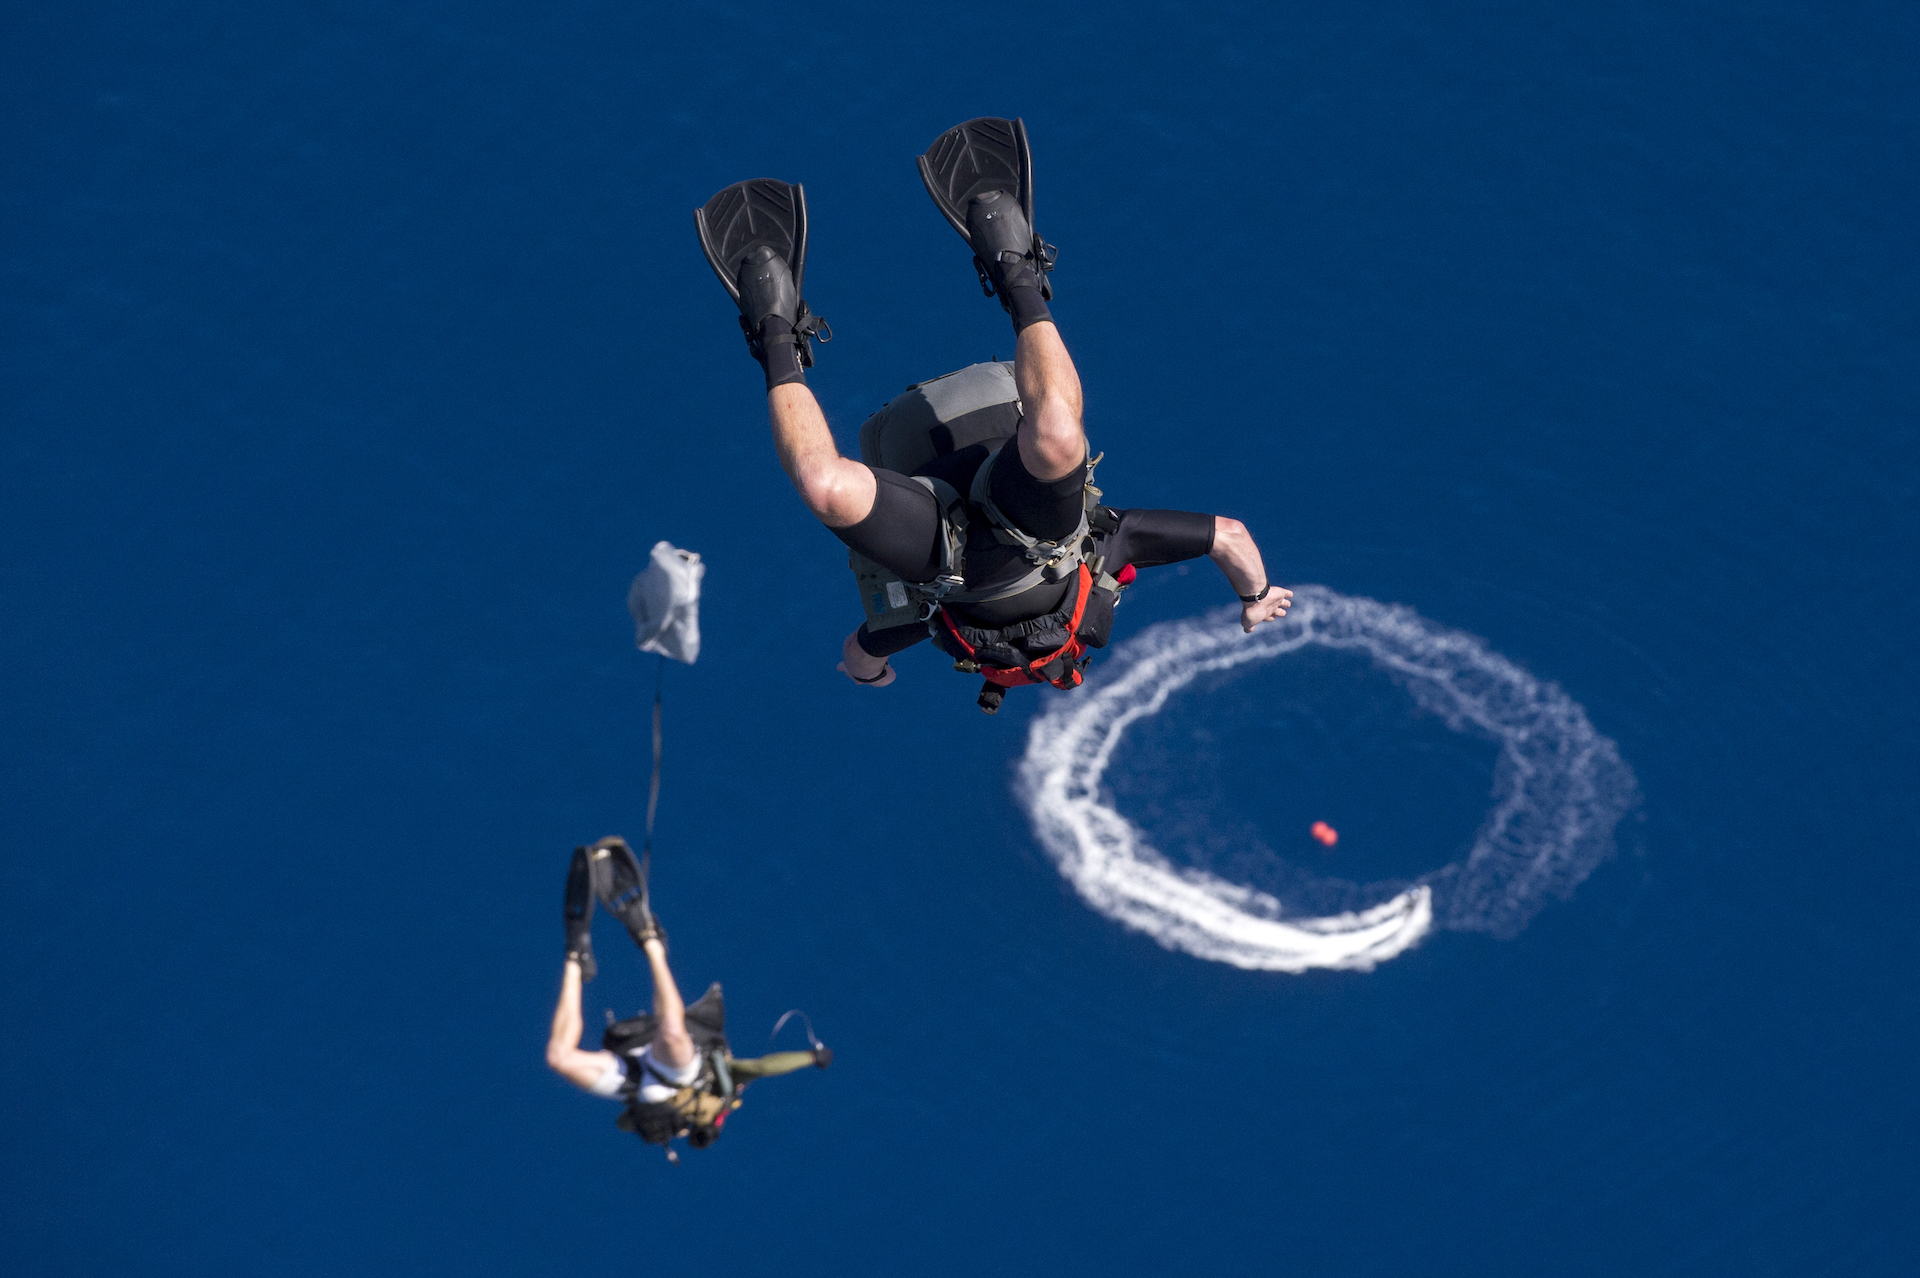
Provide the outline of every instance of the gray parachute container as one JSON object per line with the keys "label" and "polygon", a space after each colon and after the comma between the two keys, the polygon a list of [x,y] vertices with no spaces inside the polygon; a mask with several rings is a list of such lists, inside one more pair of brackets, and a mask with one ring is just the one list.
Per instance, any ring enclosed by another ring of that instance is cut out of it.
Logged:
{"label": "gray parachute container", "polygon": [[628,592],[627,605],[636,625],[636,644],[641,651],[657,653],[687,664],[695,663],[701,646],[698,609],[704,566],[698,553],[680,549],[663,540],[653,545],[649,566],[635,577]]}

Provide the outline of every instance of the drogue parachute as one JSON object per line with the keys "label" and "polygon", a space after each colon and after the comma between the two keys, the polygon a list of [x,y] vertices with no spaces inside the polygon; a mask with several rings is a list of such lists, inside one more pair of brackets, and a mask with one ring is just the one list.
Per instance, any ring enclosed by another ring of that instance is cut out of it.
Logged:
{"label": "drogue parachute", "polygon": [[696,552],[680,549],[663,539],[653,546],[648,567],[634,578],[627,596],[627,605],[636,626],[636,645],[641,651],[655,653],[689,665],[695,663],[701,647],[698,608],[705,566]]}

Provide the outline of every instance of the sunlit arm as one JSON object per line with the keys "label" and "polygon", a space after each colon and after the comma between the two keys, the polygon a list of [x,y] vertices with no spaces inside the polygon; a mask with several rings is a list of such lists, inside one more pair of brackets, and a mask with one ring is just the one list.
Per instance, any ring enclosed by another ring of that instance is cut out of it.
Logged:
{"label": "sunlit arm", "polygon": [[1216,517],[1214,544],[1210,557],[1222,571],[1237,595],[1245,597],[1267,592],[1258,602],[1242,604],[1241,623],[1244,631],[1251,632],[1260,623],[1285,616],[1293,597],[1290,590],[1276,586],[1268,590],[1269,582],[1260,550],[1243,523],[1232,518]]}

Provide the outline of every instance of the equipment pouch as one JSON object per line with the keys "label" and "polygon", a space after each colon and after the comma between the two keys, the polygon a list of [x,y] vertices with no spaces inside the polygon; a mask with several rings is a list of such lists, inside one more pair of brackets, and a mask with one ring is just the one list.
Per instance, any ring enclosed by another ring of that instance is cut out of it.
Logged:
{"label": "equipment pouch", "polygon": [[1096,587],[1091,592],[1076,635],[1089,648],[1104,648],[1110,638],[1114,620],[1114,611],[1118,598],[1117,591]]}
{"label": "equipment pouch", "polygon": [[850,552],[849,563],[860,591],[869,633],[921,621],[922,609],[904,581],[897,575],[859,554]]}

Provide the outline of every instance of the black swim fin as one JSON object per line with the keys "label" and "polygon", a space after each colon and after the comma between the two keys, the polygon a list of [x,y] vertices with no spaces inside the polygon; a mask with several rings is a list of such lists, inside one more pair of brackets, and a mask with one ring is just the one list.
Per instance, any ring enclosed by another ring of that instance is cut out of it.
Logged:
{"label": "black swim fin", "polygon": [[983,117],[965,122],[940,135],[917,162],[924,184],[941,213],[974,251],[976,269],[984,292],[1008,305],[1005,289],[1009,267],[1016,272],[1031,271],[1045,300],[1054,296],[1047,276],[1054,268],[1058,251],[1034,231],[1032,156],[1023,120]]}
{"label": "black swim fin", "polygon": [[577,846],[570,861],[563,901],[563,920],[565,928],[567,958],[576,962],[581,966],[583,983],[590,981],[598,974],[591,943],[591,924],[596,893],[589,848]]}
{"label": "black swim fin", "polygon": [[820,317],[812,314],[802,296],[807,244],[807,213],[803,186],[772,179],[754,179],[727,187],[694,212],[699,238],[708,262],[741,311],[740,323],[754,358],[765,362],[763,320],[777,314],[794,330],[791,339],[798,347],[801,367],[812,367],[814,360],[809,339],[817,334],[823,343],[831,340],[832,330]]}
{"label": "black swim fin", "polygon": [[648,897],[646,867],[639,862],[626,842],[617,836],[598,840],[588,851],[592,862],[594,885],[601,904],[617,917],[638,945],[656,937],[664,943],[666,936],[651,912]]}

